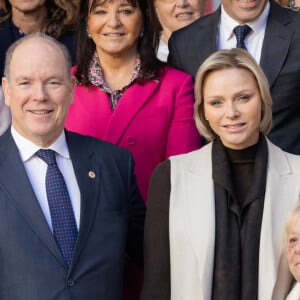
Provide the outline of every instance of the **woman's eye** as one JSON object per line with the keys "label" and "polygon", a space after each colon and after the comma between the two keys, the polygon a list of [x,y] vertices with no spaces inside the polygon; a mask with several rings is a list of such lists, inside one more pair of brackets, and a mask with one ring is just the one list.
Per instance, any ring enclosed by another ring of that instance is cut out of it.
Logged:
{"label": "woman's eye", "polygon": [[133,13],[133,10],[131,9],[124,9],[119,12],[125,15],[129,15]]}
{"label": "woman's eye", "polygon": [[211,102],[210,100],[210,105],[213,106],[217,106],[221,104],[222,102],[219,100],[212,100]]}
{"label": "woman's eye", "polygon": [[100,9],[96,9],[93,13],[97,15],[103,15],[107,12],[104,10]]}
{"label": "woman's eye", "polygon": [[244,101],[248,101],[250,98],[250,96],[248,95],[242,95],[238,97],[237,100]]}

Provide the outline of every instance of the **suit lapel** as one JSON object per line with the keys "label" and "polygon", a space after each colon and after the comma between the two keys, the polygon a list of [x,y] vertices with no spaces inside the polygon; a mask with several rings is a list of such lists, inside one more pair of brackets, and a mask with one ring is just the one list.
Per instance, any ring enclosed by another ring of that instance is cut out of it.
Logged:
{"label": "suit lapel", "polygon": [[293,29],[288,25],[292,22],[288,14],[282,14],[282,8],[279,7],[271,1],[270,2],[271,5],[264,39],[262,48],[260,64],[266,75],[268,79],[271,88],[280,71],[288,53],[293,34],[294,34]]}
{"label": "suit lapel", "polygon": [[135,83],[125,91],[113,114],[109,125],[105,135],[104,140],[110,141],[111,143],[118,144],[124,133],[130,125],[132,121],[143,107],[151,98],[151,96],[159,85],[158,81],[151,80],[142,85],[141,84]]}
{"label": "suit lapel", "polygon": [[60,252],[49,228],[34,192],[32,188],[22,161],[21,160],[17,147],[13,141],[9,128],[1,139],[0,146],[0,186],[5,192],[7,196],[12,202],[34,232],[38,235],[40,239],[60,262],[65,265]]}
{"label": "suit lapel", "polygon": [[[203,63],[203,60],[207,58],[209,55],[217,50],[218,30],[218,28],[220,20],[221,10],[221,6],[219,6],[217,10],[211,15],[211,18],[207,18],[206,22],[201,23],[202,25],[203,34],[201,40],[197,39],[199,44],[197,49],[205,49],[204,54],[201,60]],[[214,38],[212,40],[212,37],[216,37]],[[202,50],[198,52],[202,52]]]}
{"label": "suit lapel", "polygon": [[66,132],[66,136],[70,155],[81,195],[81,207],[79,232],[72,266],[74,266],[79,257],[79,255],[85,245],[94,221],[100,196],[101,170],[101,163],[95,159],[94,153],[94,149],[84,147],[84,142],[81,136]]}
{"label": "suit lapel", "polygon": [[199,49],[199,51],[189,50],[187,48],[187,53],[192,56],[188,60],[192,63],[186,68],[189,68],[188,73],[193,74],[193,77],[195,77],[199,67],[208,56],[213,53],[217,50],[218,28],[220,17],[221,10],[220,6],[216,11],[207,18],[203,19],[199,22],[196,21],[194,24],[194,36],[191,37],[191,44],[190,49]]}
{"label": "suit lapel", "polygon": [[[267,180],[265,198],[263,219],[262,224],[260,242],[260,253],[259,278],[264,278],[264,280],[260,280],[259,291],[259,300],[272,299],[272,295],[275,284],[278,279],[278,271],[284,266],[280,266],[280,259],[282,254],[281,250],[284,224],[285,224],[286,217],[296,203],[299,195],[299,179],[292,170],[287,158],[281,150],[268,142],[269,158]],[[268,276],[266,276],[265,270],[268,270]]]}

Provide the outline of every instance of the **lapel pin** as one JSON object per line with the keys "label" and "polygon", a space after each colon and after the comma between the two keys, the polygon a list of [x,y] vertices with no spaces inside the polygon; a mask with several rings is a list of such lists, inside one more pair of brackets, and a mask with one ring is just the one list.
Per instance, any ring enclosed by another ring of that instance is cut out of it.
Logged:
{"label": "lapel pin", "polygon": [[93,179],[97,176],[96,175],[93,171],[89,171],[88,176]]}

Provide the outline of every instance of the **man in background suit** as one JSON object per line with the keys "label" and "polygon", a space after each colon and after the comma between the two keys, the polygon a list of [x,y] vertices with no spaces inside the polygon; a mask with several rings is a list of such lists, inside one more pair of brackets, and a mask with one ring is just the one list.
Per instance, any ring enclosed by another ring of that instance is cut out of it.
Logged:
{"label": "man in background suit", "polygon": [[300,154],[300,103],[299,99],[300,87],[300,14],[281,7],[271,0],[221,0],[222,4],[215,12],[196,21],[192,24],[174,33],[169,40],[169,62],[174,66],[195,76],[198,68],[206,58],[216,50],[236,47],[236,39],[233,29],[239,24],[247,24],[251,29],[245,39],[245,45],[247,49],[254,57],[264,71],[269,82],[273,101],[273,125],[269,138],[284,150],[296,154]]}
{"label": "man in background suit", "polygon": [[[43,34],[29,35],[13,44],[8,51],[4,76],[2,80],[6,103],[12,110],[12,125],[0,139],[0,300],[84,300],[117,300],[122,299],[122,285],[124,256],[125,252],[138,262],[142,262],[143,227],[145,209],[136,186],[133,170],[133,161],[129,152],[113,145],[95,139],[64,131],[64,123],[68,108],[72,100],[74,83],[70,73],[70,61],[67,50],[55,40]],[[51,166],[58,173],[57,165],[63,175],[67,191],[58,199],[56,194],[51,194],[51,188],[56,193],[61,192],[61,181],[56,183],[56,177],[48,173]],[[46,163],[39,153],[45,149],[56,157],[56,163]],[[53,198],[59,204],[62,198],[69,203],[68,218],[65,206],[59,211],[53,207]],[[65,221],[61,219],[61,212],[67,221],[61,229],[64,235],[57,229],[57,223]],[[72,232],[65,233],[73,221]]]}

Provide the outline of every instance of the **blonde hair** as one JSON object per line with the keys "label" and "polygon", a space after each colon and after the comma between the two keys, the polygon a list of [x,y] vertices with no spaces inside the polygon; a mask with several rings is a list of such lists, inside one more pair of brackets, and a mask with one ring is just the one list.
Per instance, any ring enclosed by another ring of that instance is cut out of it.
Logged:
{"label": "blonde hair", "polygon": [[208,57],[203,63],[198,70],[195,81],[195,88],[194,86],[195,97],[194,116],[198,130],[202,136],[204,136],[208,141],[212,141],[216,136],[216,135],[205,118],[204,112],[203,95],[203,87],[206,79],[209,74],[215,71],[234,68],[248,70],[252,75],[256,82],[262,101],[261,110],[261,116],[262,114],[259,130],[266,135],[271,130],[272,122],[272,101],[269,89],[269,84],[262,70],[251,55],[245,50],[238,48],[227,50],[219,50]]}

